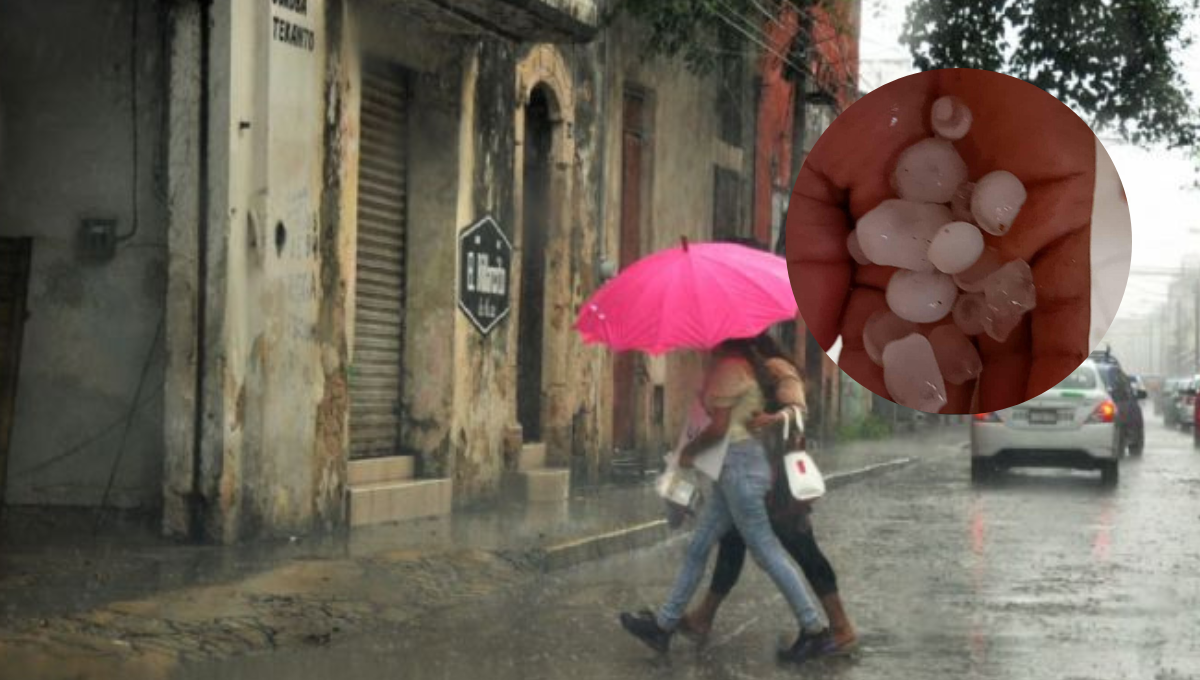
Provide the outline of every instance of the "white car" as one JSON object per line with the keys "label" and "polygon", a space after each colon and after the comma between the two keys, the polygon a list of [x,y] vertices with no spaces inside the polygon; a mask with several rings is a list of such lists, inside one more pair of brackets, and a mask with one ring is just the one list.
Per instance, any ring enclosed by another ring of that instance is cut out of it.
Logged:
{"label": "white car", "polygon": [[1100,471],[1103,484],[1114,485],[1118,480],[1118,461],[1120,450],[1116,423],[1116,408],[1094,363],[1088,359],[1061,383],[1043,394],[1017,406],[998,412],[975,414],[971,425],[972,481],[981,481],[1004,469],[1018,467],[1049,467]]}

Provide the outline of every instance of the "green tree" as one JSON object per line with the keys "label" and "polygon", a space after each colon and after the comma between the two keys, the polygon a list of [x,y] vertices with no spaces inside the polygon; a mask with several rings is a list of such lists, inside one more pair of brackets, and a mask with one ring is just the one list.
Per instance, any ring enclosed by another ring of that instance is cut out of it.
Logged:
{"label": "green tree", "polygon": [[958,66],[1004,72],[1037,85],[1089,118],[1094,129],[1113,129],[1132,142],[1161,142],[1173,147],[1192,147],[1198,134],[1195,113],[1176,55],[1191,43],[1184,24],[1197,11],[1197,0],[913,0],[908,7],[902,39],[921,71]]}

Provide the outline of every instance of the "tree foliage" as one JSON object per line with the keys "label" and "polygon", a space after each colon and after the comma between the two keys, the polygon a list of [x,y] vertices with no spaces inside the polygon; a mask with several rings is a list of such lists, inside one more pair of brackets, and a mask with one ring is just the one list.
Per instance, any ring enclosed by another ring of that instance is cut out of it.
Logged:
{"label": "tree foliage", "polygon": [[1184,25],[1197,10],[1196,0],[959,0],[911,0],[901,41],[908,47],[921,71],[959,66],[1003,72],[1035,84],[1090,118],[1094,129],[1113,129],[1132,142],[1161,142],[1176,147],[1191,147],[1198,137],[1195,113],[1176,55],[1191,42]]}
{"label": "tree foliage", "polygon": [[784,54],[787,76],[793,79],[804,74],[809,62],[808,9],[827,6],[846,0],[616,0],[611,19],[625,12],[645,29],[644,50],[647,55],[680,58],[692,72],[703,75],[711,73],[722,63],[734,56],[754,51],[761,53],[766,47],[765,24],[779,17],[784,8],[794,8],[801,16],[801,31]]}

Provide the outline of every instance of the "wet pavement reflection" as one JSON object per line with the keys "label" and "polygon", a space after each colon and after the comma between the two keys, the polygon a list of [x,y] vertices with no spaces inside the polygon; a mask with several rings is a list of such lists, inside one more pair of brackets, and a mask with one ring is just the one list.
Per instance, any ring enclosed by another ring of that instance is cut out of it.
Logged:
{"label": "wet pavement reflection", "polygon": [[803,676],[853,679],[942,677],[1035,679],[1040,678],[1200,678],[1200,636],[1196,635],[1200,605],[1200,454],[1185,435],[1150,424],[1144,456],[1124,459],[1121,482],[1114,490],[1100,486],[1098,474],[1057,471],[1010,472],[992,484],[974,488],[969,482],[965,428],[960,443],[931,448],[912,466],[837,490],[819,503],[815,520],[820,541],[837,570],[848,611],[861,631],[861,649],[851,658],[822,660],[802,669],[777,666],[772,652],[781,637],[794,634],[786,606],[762,573],[752,566],[719,614],[711,643],[702,650],[678,638],[669,657],[657,657],[619,629],[617,611],[657,605],[665,595],[684,545],[679,539],[660,547],[578,568],[478,603],[433,613],[393,630],[380,630],[327,646],[194,666],[181,673],[186,678],[404,678],[414,680],[485,676],[491,678],[775,678]]}

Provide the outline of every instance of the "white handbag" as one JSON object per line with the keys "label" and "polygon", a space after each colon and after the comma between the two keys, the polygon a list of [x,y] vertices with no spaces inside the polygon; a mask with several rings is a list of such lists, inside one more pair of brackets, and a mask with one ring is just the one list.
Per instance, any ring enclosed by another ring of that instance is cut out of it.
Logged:
{"label": "white handbag", "polygon": [[[790,491],[795,499],[801,501],[810,501],[823,496],[826,490],[824,478],[812,458],[803,450],[793,450],[784,455],[783,462]],[[794,418],[799,433],[803,434],[804,428],[802,410],[797,406],[792,406],[785,413],[783,437],[785,442],[789,440],[791,422]]]}
{"label": "white handbag", "polygon": [[670,462],[667,468],[656,480],[656,491],[668,504],[676,506],[685,511],[695,513],[701,501],[701,490],[694,471],[682,469]]}

